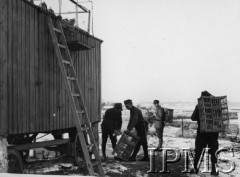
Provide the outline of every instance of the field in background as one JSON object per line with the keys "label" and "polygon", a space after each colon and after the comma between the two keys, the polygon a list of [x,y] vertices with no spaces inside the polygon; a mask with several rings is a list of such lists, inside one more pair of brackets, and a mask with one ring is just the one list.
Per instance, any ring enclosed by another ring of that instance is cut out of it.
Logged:
{"label": "field in background", "polygon": [[[192,102],[173,102],[169,103],[162,103],[161,106],[165,108],[174,109],[173,119],[173,123],[170,125],[177,127],[182,127],[182,123],[184,127],[190,127],[190,128],[195,130],[197,127],[197,122],[195,122],[191,121],[190,117],[196,105],[196,103]],[[228,102],[229,114],[230,118],[229,129],[228,133],[231,134],[237,134],[239,131],[240,120],[238,119],[240,115],[240,103]],[[154,112],[154,107],[151,103],[147,102],[143,102],[135,105],[142,110],[144,116],[148,109],[149,111]],[[126,109],[122,110],[123,124],[122,130],[126,129],[128,123],[129,115],[129,111]],[[107,109],[111,108],[113,106],[104,106],[102,110],[102,117]]]}

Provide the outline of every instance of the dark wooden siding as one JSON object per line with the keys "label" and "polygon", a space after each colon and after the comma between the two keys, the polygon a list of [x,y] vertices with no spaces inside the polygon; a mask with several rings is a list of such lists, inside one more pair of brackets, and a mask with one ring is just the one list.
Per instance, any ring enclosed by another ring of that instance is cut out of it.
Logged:
{"label": "dark wooden siding", "polygon": [[[0,135],[25,133],[42,132],[74,127],[74,121],[72,120],[71,111],[61,76],[47,24],[47,14],[37,7],[23,0],[0,0],[0,42],[6,44],[0,46],[0,64],[0,106]],[[101,80],[101,45],[102,41],[77,28],[73,28],[65,26],[64,30],[68,40],[78,39],[85,44],[93,47],[93,49],[83,51],[71,52],[72,57],[84,98],[89,115],[92,123],[100,121]]]}
{"label": "dark wooden siding", "polygon": [[0,48],[0,134],[2,135],[6,135],[7,129],[6,125],[7,125],[8,122],[7,117],[7,46],[7,32],[8,34],[7,27],[7,20],[6,20],[8,16],[7,11],[7,0],[1,0],[0,3]]}

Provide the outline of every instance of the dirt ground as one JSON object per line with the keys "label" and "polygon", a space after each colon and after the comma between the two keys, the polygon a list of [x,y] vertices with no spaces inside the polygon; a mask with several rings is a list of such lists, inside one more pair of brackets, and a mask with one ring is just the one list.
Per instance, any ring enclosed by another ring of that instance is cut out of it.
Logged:
{"label": "dirt ground", "polygon": [[[109,140],[107,145],[108,149],[108,156],[110,156],[110,160],[106,164],[104,167],[107,175],[110,176],[120,176],[118,175],[127,176],[147,176],[151,177],[164,176],[169,176],[176,177],[174,176],[182,177],[187,176],[191,177],[195,177],[212,176],[207,173],[203,173],[199,172],[198,174],[181,173],[184,169],[184,163],[185,163],[182,152],[181,150],[182,158],[177,162],[168,164],[167,167],[170,173],[165,174],[161,173],[153,174],[148,174],[147,172],[150,168],[149,162],[138,162],[134,163],[122,162],[117,162],[111,159],[112,155],[111,154],[112,150],[110,141]],[[164,140],[163,147],[170,148],[194,148],[195,140],[194,138],[184,138],[180,136],[182,131],[181,128],[166,126],[164,130]],[[231,159],[235,164],[235,170],[229,174],[225,174],[220,171],[219,176],[224,177],[231,176],[231,177],[240,175],[240,151],[234,152],[234,157],[232,157],[230,153],[221,154],[221,156]],[[219,148],[226,147],[239,147],[239,143],[234,143],[228,140],[219,139]],[[161,153],[156,156],[155,162],[156,166],[155,168],[158,172],[162,170],[162,157]],[[156,136],[148,135],[148,143],[149,147],[156,147],[158,140]],[[230,164],[225,163],[218,163],[222,169],[228,169]],[[188,131],[184,131],[184,136],[190,137],[189,132],[192,134],[195,130],[190,130]],[[143,151],[141,150],[138,155],[138,158],[141,158],[143,155]],[[175,154],[168,156],[170,160],[175,158]],[[152,127],[149,132],[154,131],[154,128]]]}
{"label": "dirt ground", "polygon": [[[156,177],[160,176],[183,177],[187,176],[192,177],[207,177],[212,175],[204,173],[195,174],[189,175],[191,174],[181,173],[184,168],[184,162],[185,162],[183,157],[177,162],[168,164],[167,167],[170,173],[165,174],[161,173],[149,174],[148,173],[150,166],[149,162],[122,162],[114,160],[114,156],[112,154],[112,149],[110,140],[108,140],[107,145],[107,152],[108,160],[102,164],[106,175],[106,176],[113,177],[121,176],[138,177],[142,176],[145,177]],[[45,159],[40,161],[30,162],[27,164],[24,173],[31,174],[59,175],[87,175],[88,173],[84,165],[81,167],[73,166],[71,158],[64,156],[63,157],[54,159],[55,158]],[[163,147],[184,148],[194,148],[195,138],[184,138],[180,136],[181,128],[166,126],[164,130],[164,140]],[[240,152],[236,151],[233,158],[228,154],[223,154],[222,156],[231,158],[232,161],[234,161],[236,166],[234,171],[228,174],[225,174],[220,172],[219,177],[227,177],[240,176]],[[224,147],[239,146],[239,143],[234,143],[228,140],[220,139],[219,142],[219,147]],[[156,147],[158,141],[157,137],[152,135],[148,135],[148,143],[149,147]],[[158,154],[156,157],[155,164],[156,164],[155,168],[158,172],[162,170],[162,155]],[[142,148],[136,158],[142,158],[143,154]],[[223,164],[221,167],[224,169],[228,168],[228,164]],[[174,159],[175,155],[170,153],[169,159]],[[150,134],[153,134],[154,129],[153,126],[150,130]],[[99,133],[101,143],[101,130]],[[192,132],[194,129],[188,132]],[[101,148],[100,150],[100,156],[101,154]],[[54,154],[51,155],[54,157]]]}

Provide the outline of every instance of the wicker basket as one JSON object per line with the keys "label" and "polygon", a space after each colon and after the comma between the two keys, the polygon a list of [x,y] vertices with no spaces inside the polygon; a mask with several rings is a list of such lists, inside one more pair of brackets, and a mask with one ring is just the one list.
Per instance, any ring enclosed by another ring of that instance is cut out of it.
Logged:
{"label": "wicker basket", "polygon": [[203,96],[198,99],[198,106],[200,122],[200,132],[223,132],[227,131],[229,123],[228,107],[227,102],[227,98],[226,96],[216,97],[212,97],[214,96],[208,97]]}

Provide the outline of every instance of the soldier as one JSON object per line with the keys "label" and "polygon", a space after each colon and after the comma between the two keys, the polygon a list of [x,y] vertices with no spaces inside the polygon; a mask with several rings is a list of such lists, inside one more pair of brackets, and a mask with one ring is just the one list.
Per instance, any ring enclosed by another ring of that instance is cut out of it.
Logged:
{"label": "soldier", "polygon": [[108,109],[105,113],[104,118],[103,116],[103,121],[101,125],[102,131],[102,148],[103,160],[105,160],[107,159],[106,152],[106,145],[108,137],[109,135],[112,144],[112,148],[114,149],[116,145],[117,139],[116,132],[120,132],[122,124],[122,112],[121,114],[122,108],[122,104],[120,103],[116,103],[113,108]]}
{"label": "soldier", "polygon": [[144,157],[139,161],[148,161],[149,159],[148,154],[148,150],[146,130],[146,126],[144,118],[143,118],[141,110],[140,110],[134,106],[133,107],[132,100],[127,99],[129,100],[125,100],[124,103],[127,109],[130,110],[130,119],[127,127],[127,131],[132,131],[132,130],[135,126],[136,132],[137,130],[137,135],[140,138],[135,148],[133,153],[129,159],[129,161],[136,161],[136,156],[139,151],[142,144],[144,152]]}
{"label": "soldier", "polygon": [[163,130],[165,125],[164,120],[164,112],[163,108],[159,105],[159,100],[154,100],[153,103],[156,108],[156,115],[154,123],[154,126],[156,130],[157,136],[159,139],[159,143],[157,148],[160,149],[162,148],[163,140]]}
{"label": "soldier", "polygon": [[[218,149],[218,136],[219,136],[218,132],[200,132],[200,121],[199,116],[198,105],[196,105],[195,109],[191,117],[192,122],[193,121],[197,121],[198,125],[197,134],[195,141],[195,152],[194,167],[197,172],[197,166],[202,152],[204,148],[206,148],[208,144],[208,148],[210,148],[209,153],[211,154],[212,170],[211,174],[214,175],[218,175],[218,172],[216,172],[216,168],[215,164],[217,163],[217,159],[215,155],[215,154]],[[209,92],[205,91],[201,93],[201,96],[212,96]]]}

